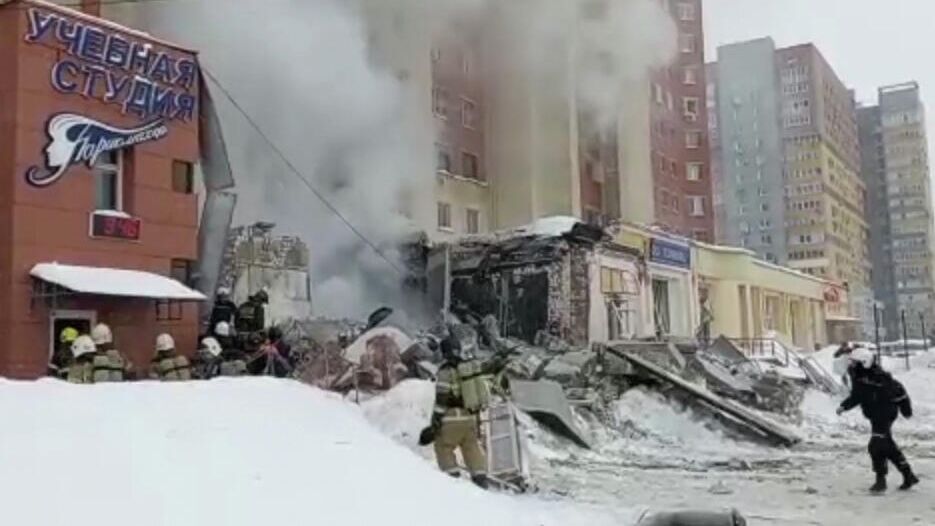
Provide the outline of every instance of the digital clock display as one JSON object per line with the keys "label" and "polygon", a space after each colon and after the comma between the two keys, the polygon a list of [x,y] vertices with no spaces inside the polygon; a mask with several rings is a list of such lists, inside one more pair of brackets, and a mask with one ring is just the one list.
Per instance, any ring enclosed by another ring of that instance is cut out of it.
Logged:
{"label": "digital clock display", "polygon": [[107,238],[134,241],[140,241],[141,220],[139,218],[127,217],[98,213],[92,213],[91,220],[91,237],[98,238]]}

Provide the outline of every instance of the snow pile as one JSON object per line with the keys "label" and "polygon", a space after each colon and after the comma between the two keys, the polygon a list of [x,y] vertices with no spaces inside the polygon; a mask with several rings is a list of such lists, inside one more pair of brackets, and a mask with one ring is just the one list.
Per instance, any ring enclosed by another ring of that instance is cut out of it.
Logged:
{"label": "snow pile", "polygon": [[[449,478],[369,425],[359,409],[336,396],[293,382],[270,379],[235,379],[167,385],[149,382],[115,385],[76,386],[49,380],[32,383],[0,381],[0,412],[5,418],[0,430],[0,492],[3,496],[5,524],[123,525],[131,518],[134,525],[298,525],[302,524],[393,525],[429,524],[441,520],[451,525],[570,525],[633,524],[633,516],[626,511],[602,512],[595,509],[528,497],[518,498],[484,492],[467,482]],[[396,406],[388,403],[381,410],[390,414]],[[367,411],[380,413],[380,407],[373,404]]]}
{"label": "snow pile", "polygon": [[420,431],[430,422],[433,407],[435,388],[434,383],[422,380],[409,379],[402,382],[389,391],[366,401],[361,404],[364,416],[379,430],[396,441],[413,449],[418,449],[417,442]]}
{"label": "snow pile", "polygon": [[635,388],[626,391],[615,405],[614,410],[625,435],[600,446],[600,453],[618,453],[623,452],[649,459],[657,458],[661,460],[689,463],[761,454],[764,450],[752,444],[738,442],[725,435],[716,424],[688,409],[682,408],[659,393],[643,388]]}

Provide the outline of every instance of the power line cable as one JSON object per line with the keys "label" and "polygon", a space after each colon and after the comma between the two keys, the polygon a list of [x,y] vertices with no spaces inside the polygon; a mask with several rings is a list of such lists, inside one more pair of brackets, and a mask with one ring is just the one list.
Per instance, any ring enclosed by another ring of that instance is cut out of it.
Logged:
{"label": "power line cable", "polygon": [[206,68],[202,66],[202,73],[213,82],[225,97],[243,117],[253,129],[298,179],[305,186],[336,216],[358,237],[397,272],[403,277],[407,274],[395,263],[373,242],[368,238],[334,205],[316,188],[308,181],[273,141],[269,137],[252,117],[236,100],[218,79]]}

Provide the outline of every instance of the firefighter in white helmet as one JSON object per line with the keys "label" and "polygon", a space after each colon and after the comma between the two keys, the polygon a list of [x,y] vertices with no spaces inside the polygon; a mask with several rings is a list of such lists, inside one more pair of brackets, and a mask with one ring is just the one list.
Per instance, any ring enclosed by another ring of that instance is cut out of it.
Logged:
{"label": "firefighter in white helmet", "polygon": [[156,339],[155,350],[156,352],[151,364],[150,378],[165,381],[184,381],[192,379],[192,371],[191,364],[187,357],[177,352],[174,339],[170,334],[164,333],[158,335]]}
{"label": "firefighter in white helmet", "polygon": [[223,350],[221,345],[215,337],[206,337],[201,340],[201,345],[196,354],[192,367],[192,373],[195,378],[202,379],[212,379],[220,374],[221,355]]}
{"label": "firefighter in white helmet", "polygon": [[63,375],[68,382],[82,384],[93,383],[93,358],[96,353],[96,348],[94,343],[90,336],[86,335],[80,335],[71,343],[71,350],[73,357],[70,365],[64,370]]}
{"label": "firefighter in white helmet", "polygon": [[132,364],[116,349],[111,329],[108,325],[101,323],[93,328],[90,336],[96,348],[92,361],[93,365],[93,383],[110,382],[121,382],[133,378],[132,369]]}

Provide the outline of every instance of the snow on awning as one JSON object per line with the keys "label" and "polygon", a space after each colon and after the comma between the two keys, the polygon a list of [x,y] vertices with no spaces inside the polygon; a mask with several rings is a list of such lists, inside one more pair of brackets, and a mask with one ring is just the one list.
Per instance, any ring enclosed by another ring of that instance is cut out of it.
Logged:
{"label": "snow on awning", "polygon": [[153,273],[142,271],[96,267],[65,265],[54,263],[41,263],[35,265],[29,273],[33,277],[49,283],[57,285],[77,293],[110,296],[186,301],[205,301],[207,297],[173,279]]}

